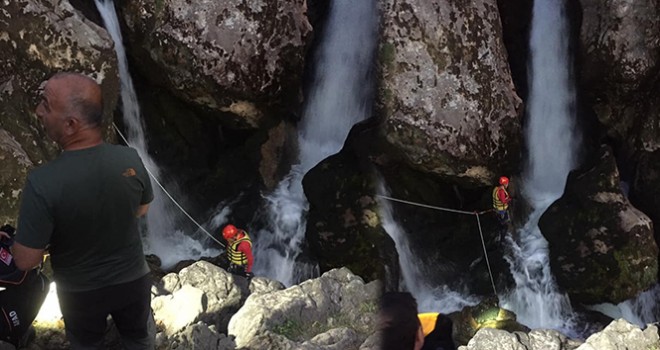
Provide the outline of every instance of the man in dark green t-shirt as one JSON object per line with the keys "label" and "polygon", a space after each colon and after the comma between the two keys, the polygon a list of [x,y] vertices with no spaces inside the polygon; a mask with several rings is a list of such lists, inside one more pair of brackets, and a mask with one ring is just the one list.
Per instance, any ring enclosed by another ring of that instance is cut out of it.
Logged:
{"label": "man in dark green t-shirt", "polygon": [[45,249],[49,250],[67,335],[73,349],[94,349],[101,346],[108,314],[112,316],[127,349],[153,349],[153,339],[147,328],[151,315],[149,270],[145,260],[137,223],[138,217],[143,216],[154,196],[148,175],[135,149],[103,143],[101,125],[103,107],[101,89],[95,81],[83,75],[71,73],[60,73],[48,80],[36,112],[48,136],[62,148],[63,152],[54,160],[33,170],[29,175],[22,194],[16,241],[13,247],[15,262],[19,269],[28,270],[40,263]]}

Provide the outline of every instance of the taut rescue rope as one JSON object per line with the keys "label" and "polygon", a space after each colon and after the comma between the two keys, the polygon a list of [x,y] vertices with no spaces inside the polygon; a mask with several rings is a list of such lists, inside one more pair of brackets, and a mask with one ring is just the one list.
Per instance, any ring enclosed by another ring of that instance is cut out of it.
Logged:
{"label": "taut rescue rope", "polygon": [[377,196],[391,201],[403,203],[416,206],[449,212],[468,215],[475,215],[477,221],[485,259],[487,266],[492,287],[495,295],[498,295],[493,278],[492,272],[487,253],[482,229],[479,216],[486,213],[491,212],[493,209],[486,210],[477,212],[478,211],[466,211],[447,208],[435,206],[427,205],[420,203],[398,199],[382,195],[375,195]]}

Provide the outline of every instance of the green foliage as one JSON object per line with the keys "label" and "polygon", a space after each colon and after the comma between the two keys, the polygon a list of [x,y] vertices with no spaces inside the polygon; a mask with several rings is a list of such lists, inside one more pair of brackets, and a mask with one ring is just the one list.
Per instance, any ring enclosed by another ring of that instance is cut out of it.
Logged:
{"label": "green foliage", "polygon": [[396,53],[396,49],[394,45],[392,43],[386,42],[381,45],[380,54],[381,63],[382,61],[385,65],[389,66],[394,63],[394,58]]}
{"label": "green foliage", "polygon": [[163,10],[164,6],[164,0],[155,0],[155,4],[156,12],[159,13]]}
{"label": "green foliage", "polygon": [[374,313],[378,310],[378,306],[376,302],[374,301],[366,301],[368,302],[363,302],[360,306],[360,311],[362,314],[369,313]]}
{"label": "green foliage", "polygon": [[282,335],[289,339],[295,340],[299,340],[299,338],[304,332],[302,325],[298,322],[294,320],[288,319],[281,324],[274,327],[273,331],[278,334]]}

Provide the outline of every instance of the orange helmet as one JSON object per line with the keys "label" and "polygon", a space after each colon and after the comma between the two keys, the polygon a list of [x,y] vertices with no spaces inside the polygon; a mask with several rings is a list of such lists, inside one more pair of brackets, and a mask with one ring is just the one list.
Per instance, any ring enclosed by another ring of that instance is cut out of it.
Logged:
{"label": "orange helmet", "polygon": [[238,234],[238,230],[234,225],[228,224],[230,225],[225,226],[222,232],[223,236],[225,240],[228,240],[234,237]]}
{"label": "orange helmet", "polygon": [[508,185],[509,183],[509,179],[507,177],[503,176],[501,178],[500,176],[499,183],[502,185]]}

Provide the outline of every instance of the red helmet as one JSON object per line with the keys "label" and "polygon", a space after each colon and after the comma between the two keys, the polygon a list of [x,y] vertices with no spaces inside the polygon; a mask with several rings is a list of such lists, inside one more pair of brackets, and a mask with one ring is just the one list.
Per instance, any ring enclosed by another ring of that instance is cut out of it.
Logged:
{"label": "red helmet", "polygon": [[238,230],[234,225],[228,224],[230,225],[225,226],[222,232],[223,236],[225,240],[228,240],[234,237],[238,234]]}
{"label": "red helmet", "polygon": [[509,183],[509,179],[507,177],[503,176],[501,178],[500,176],[499,183],[502,185],[508,185]]}

